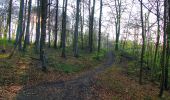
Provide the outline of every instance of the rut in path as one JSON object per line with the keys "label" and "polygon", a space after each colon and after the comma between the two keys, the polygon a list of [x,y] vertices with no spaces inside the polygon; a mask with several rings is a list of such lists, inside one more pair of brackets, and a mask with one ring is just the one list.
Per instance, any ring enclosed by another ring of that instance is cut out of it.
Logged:
{"label": "rut in path", "polygon": [[114,59],[114,55],[112,52],[108,52],[107,56],[107,60],[104,65],[99,66],[92,70],[86,72],[82,75],[77,78],[71,80],[58,82],[45,83],[30,87],[26,88],[25,88],[22,90],[20,92],[17,96],[16,99],[19,100],[91,100],[92,98],[97,100],[100,98],[96,98],[99,96],[95,96],[93,92],[91,91],[90,87],[94,84],[94,80],[93,80],[95,75],[100,73],[104,71],[113,64]]}

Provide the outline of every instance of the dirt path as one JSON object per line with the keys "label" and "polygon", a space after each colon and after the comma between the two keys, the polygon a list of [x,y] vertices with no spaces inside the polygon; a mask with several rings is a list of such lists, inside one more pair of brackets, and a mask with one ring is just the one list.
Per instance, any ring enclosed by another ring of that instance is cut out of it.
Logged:
{"label": "dirt path", "polygon": [[107,55],[108,59],[106,63],[105,64],[95,68],[95,69],[89,71],[76,78],[72,79],[68,81],[54,82],[48,83],[44,83],[31,87],[27,87],[20,91],[16,98],[18,100],[91,100],[92,98],[98,100],[97,96],[95,96],[93,92],[92,92],[90,88],[94,82],[94,77],[95,75],[100,73],[104,71],[113,64],[114,56],[112,52],[109,52]]}

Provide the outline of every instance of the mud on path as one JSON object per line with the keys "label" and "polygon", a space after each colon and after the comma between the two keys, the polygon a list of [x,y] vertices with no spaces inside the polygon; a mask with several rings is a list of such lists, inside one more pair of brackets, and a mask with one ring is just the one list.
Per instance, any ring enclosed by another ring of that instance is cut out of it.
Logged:
{"label": "mud on path", "polygon": [[114,58],[114,56],[112,52],[108,52],[107,57],[106,63],[100,66],[99,66],[92,70],[90,70],[84,73],[80,76],[73,79],[71,79],[67,81],[54,82],[46,83],[39,84],[31,87],[26,87],[21,90],[18,94],[16,98],[18,100],[96,100],[100,99],[91,91],[91,87],[94,83],[94,77],[98,74],[104,71],[113,64]]}

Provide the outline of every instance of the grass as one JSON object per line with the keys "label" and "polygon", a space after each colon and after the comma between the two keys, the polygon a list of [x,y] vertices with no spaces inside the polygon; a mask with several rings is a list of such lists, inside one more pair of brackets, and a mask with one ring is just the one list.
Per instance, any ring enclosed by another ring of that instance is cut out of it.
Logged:
{"label": "grass", "polygon": [[104,58],[107,51],[106,50],[102,50],[98,53],[99,52],[94,52],[92,56],[93,59],[98,61],[102,61]]}
{"label": "grass", "polygon": [[54,70],[60,71],[66,73],[73,73],[81,71],[85,66],[81,65],[77,66],[79,65],[74,65],[63,63],[54,63],[50,65],[52,66]]}

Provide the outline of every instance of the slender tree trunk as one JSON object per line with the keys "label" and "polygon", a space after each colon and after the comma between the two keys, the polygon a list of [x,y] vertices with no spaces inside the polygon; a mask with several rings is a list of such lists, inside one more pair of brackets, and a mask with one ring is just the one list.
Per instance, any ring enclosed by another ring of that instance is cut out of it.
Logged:
{"label": "slender tree trunk", "polygon": [[116,39],[115,50],[117,51],[119,48],[119,44],[120,30],[120,26],[121,12],[121,0],[115,0],[116,12],[115,24],[116,32]]}
{"label": "slender tree trunk", "polygon": [[41,22],[41,32],[40,47],[40,57],[42,64],[42,70],[45,71],[46,71],[46,67],[45,54],[45,45],[46,31],[46,27],[47,13],[47,0],[40,0],[41,4],[40,2],[41,6],[41,19],[42,17]]}
{"label": "slender tree trunk", "polygon": [[169,76],[168,78],[169,74],[169,70],[168,72],[169,68],[169,62],[170,48],[170,0],[168,0],[168,18],[169,16],[167,28],[166,33],[167,31],[166,35],[167,33],[167,43],[166,54],[166,58],[165,71],[165,89],[168,90],[168,80]]}
{"label": "slender tree trunk", "polygon": [[11,20],[12,8],[12,4],[13,0],[10,0],[9,3],[8,16],[7,21],[9,32],[8,31],[9,39],[7,40],[11,41]]}
{"label": "slender tree trunk", "polygon": [[167,9],[166,11],[167,7],[167,4],[166,6],[167,0],[164,0],[164,29],[163,42],[163,49],[162,53],[161,62],[162,73],[161,78],[160,91],[159,96],[162,97],[164,89],[165,79],[165,64],[166,50],[166,17]]}
{"label": "slender tree trunk", "polygon": [[88,43],[89,50],[90,50],[91,40],[91,29],[90,31],[91,23],[91,0],[89,0],[88,8],[89,12],[89,30]]}
{"label": "slender tree trunk", "polygon": [[62,55],[61,56],[65,58],[66,56],[65,52],[66,44],[66,22],[67,8],[67,1],[69,0],[64,0],[63,6],[64,6],[63,12],[62,25],[62,37],[61,35],[62,39]]}
{"label": "slender tree trunk", "polygon": [[24,42],[24,46],[23,48],[25,51],[27,44],[29,44],[29,38],[30,34],[29,36],[30,32],[29,34],[30,30],[30,22],[31,10],[32,0],[29,0],[28,5],[29,6],[28,11],[28,17],[27,22],[26,33]]}
{"label": "slender tree trunk", "polygon": [[[168,80],[169,76],[168,78],[169,74],[169,62],[170,48],[170,25],[168,25],[167,30],[168,30],[167,33],[167,43],[166,54],[166,58],[165,71],[165,81],[164,86],[165,84],[165,89],[168,90]],[[170,24],[170,23],[169,22],[169,24]]]}
{"label": "slender tree trunk", "polygon": [[[159,0],[157,0],[157,28],[158,30],[157,30],[157,41],[156,42],[155,54],[154,54],[154,64],[153,65],[154,67],[157,67],[157,64],[156,63],[157,63],[157,54],[158,54],[158,49],[159,49],[159,41],[160,41],[160,12],[159,12]],[[153,72],[155,72],[153,71]],[[154,70],[154,69],[153,69]],[[154,73],[153,73],[154,74]],[[153,78],[153,77],[152,77]]]}
{"label": "slender tree trunk", "polygon": [[12,0],[10,0],[9,3],[8,11],[7,22],[5,29],[3,42],[4,42],[3,46],[3,50],[1,51],[5,52],[6,50],[5,51],[6,47],[7,33],[8,30],[9,32],[8,31],[9,37],[8,41],[9,40],[10,42],[11,38],[11,34],[10,33],[11,29],[10,31],[11,27],[11,19],[12,5]]}
{"label": "slender tree trunk", "polygon": [[48,46],[50,49],[51,45],[51,24],[49,23],[51,23],[50,19],[51,21],[51,16],[50,12],[51,14],[50,10],[51,6],[50,7],[51,3],[51,0],[49,0],[48,15],[48,37],[49,35],[48,40]]}
{"label": "slender tree trunk", "polygon": [[141,17],[142,31],[142,46],[141,59],[140,70],[139,83],[142,84],[142,78],[143,74],[142,76],[143,70],[143,61],[145,50],[145,34],[144,29],[143,16],[143,7],[142,3],[143,5],[143,0],[141,0],[140,4],[141,12]]}
{"label": "slender tree trunk", "polygon": [[40,0],[37,0],[37,17],[36,30],[36,37],[35,44],[36,52],[39,52],[40,40],[40,13],[41,15],[40,11],[41,13],[40,4]]}
{"label": "slender tree trunk", "polygon": [[100,52],[101,46],[101,28],[102,16],[102,9],[103,5],[102,0],[100,0],[100,10],[99,23],[99,35],[98,40],[99,38],[98,43],[98,54]]}
{"label": "slender tree trunk", "polygon": [[[83,5],[83,16],[81,11],[80,15],[81,13],[80,17],[81,15],[81,49],[85,48],[84,47],[84,36],[83,38],[84,34],[83,36],[84,24],[84,0],[82,1]],[[81,10],[82,10],[82,9],[81,8]]]}
{"label": "slender tree trunk", "polygon": [[58,31],[58,4],[59,4],[58,0],[56,0],[56,10],[55,23],[55,35],[54,44],[54,48],[57,48],[57,43]]}
{"label": "slender tree trunk", "polygon": [[93,50],[93,30],[94,24],[93,26],[94,22],[94,16],[95,4],[95,0],[93,0],[93,4],[92,11],[90,17],[90,21],[89,34],[89,40],[90,38],[89,43],[89,52],[92,52]]}
{"label": "slender tree trunk", "polygon": [[[24,36],[25,32],[25,28],[26,24],[25,26],[26,19],[27,15],[26,17],[27,5],[27,0],[26,0],[24,10],[24,17],[22,25],[23,27],[22,28],[22,32],[23,36]],[[23,41],[19,42],[18,50],[19,48],[19,50],[23,50],[24,48],[22,46],[22,42]],[[24,37],[22,37],[23,40],[24,38]]]}
{"label": "slender tree trunk", "polygon": [[77,0],[77,4],[76,13],[76,22],[74,36],[74,57],[78,57],[78,32],[79,18],[79,12],[80,0]]}
{"label": "slender tree trunk", "polygon": [[66,0],[63,0],[62,15],[62,27],[61,32],[62,30],[60,37],[60,48],[64,47],[61,45],[63,45],[62,41],[63,42],[62,38],[63,40],[63,33],[64,23],[64,19],[63,21],[64,17],[65,9],[65,4]]}
{"label": "slender tree trunk", "polygon": [[[24,0],[21,0],[20,5],[19,19],[18,27],[18,31],[17,32],[19,40],[16,41],[19,42],[15,45],[18,45],[18,48],[21,52],[22,48],[22,42],[23,30],[22,32],[23,25],[22,27],[23,23],[23,19],[24,5]],[[20,40],[21,40],[21,41],[20,42]]]}
{"label": "slender tree trunk", "polygon": [[[16,38],[16,42],[12,51],[9,56],[10,59],[13,55],[16,49],[20,42],[21,44],[22,41],[23,34],[22,31],[23,15],[23,11],[24,5],[24,0],[21,0],[20,3],[20,7],[19,16],[17,29]],[[19,46],[19,50],[22,50],[21,46],[20,48]]]}

